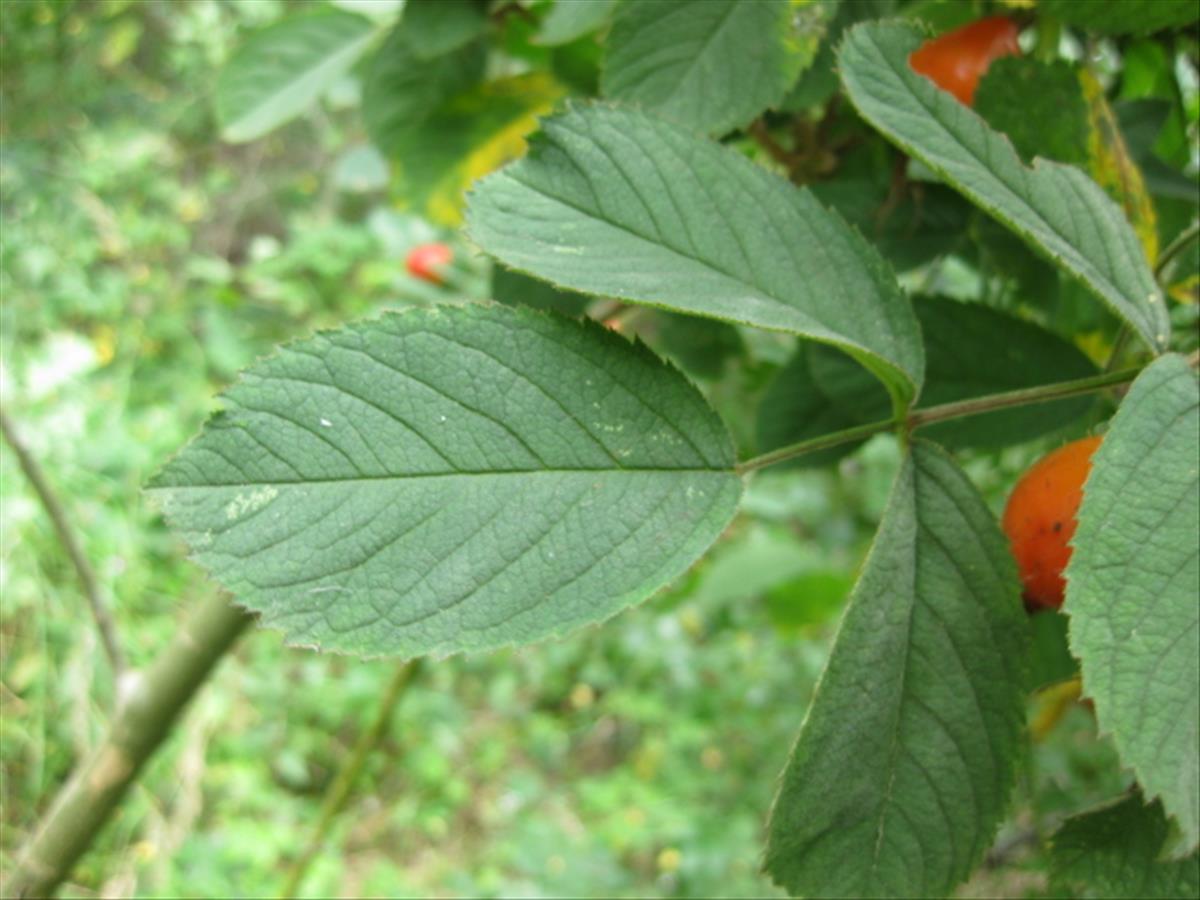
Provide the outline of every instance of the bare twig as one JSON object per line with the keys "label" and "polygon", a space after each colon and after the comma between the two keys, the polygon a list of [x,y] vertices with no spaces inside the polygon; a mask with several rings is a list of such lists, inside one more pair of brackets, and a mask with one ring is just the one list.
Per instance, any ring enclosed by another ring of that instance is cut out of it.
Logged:
{"label": "bare twig", "polygon": [[68,782],[62,787],[35,834],[21,850],[14,871],[1,887],[4,897],[50,897],[96,837],[143,766],[169,734],[174,721],[214,667],[252,618],[220,595],[212,595],[179,628],[171,642],[129,692],[117,710],[104,741],[77,766]]}
{"label": "bare twig", "polygon": [[344,806],[370,754],[387,730],[395,707],[421,669],[422,659],[403,663],[397,668],[369,728],[360,735],[350,755],[325,793],[318,821],[301,854],[292,865],[280,894],[281,900],[290,900],[295,897],[311,863],[321,849],[336,818]]}
{"label": "bare twig", "polygon": [[22,441],[6,411],[0,408],[0,429],[5,440],[13,450],[23,472],[33,487],[52,522],[59,539],[78,576],[101,638],[102,644],[118,683],[126,670],[127,663],[116,634],[116,629],[94,573],[62,505],[46,478],[40,465]]}

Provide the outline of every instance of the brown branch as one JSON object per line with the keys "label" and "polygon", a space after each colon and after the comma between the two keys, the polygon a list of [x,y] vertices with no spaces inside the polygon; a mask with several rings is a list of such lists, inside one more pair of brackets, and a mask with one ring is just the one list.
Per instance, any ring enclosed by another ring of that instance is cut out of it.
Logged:
{"label": "brown branch", "polygon": [[777,162],[785,167],[790,176],[797,164],[797,157],[781,145],[773,136],[762,119],[757,119],[750,125],[749,132],[750,136]]}
{"label": "brown branch", "polygon": [[115,714],[105,740],[74,771],[43,818],[36,833],[21,850],[14,870],[2,887],[4,897],[50,897],[97,836],[144,765],[169,734],[176,718],[252,618],[221,595],[212,595],[178,628],[174,638],[125,696]]}
{"label": "brown branch", "polygon": [[128,666],[118,640],[115,626],[101,592],[98,581],[60,501],[44,475],[40,465],[22,441],[6,411],[0,408],[0,429],[5,440],[13,450],[23,472],[37,494],[80,581],[107,656],[118,684]]}

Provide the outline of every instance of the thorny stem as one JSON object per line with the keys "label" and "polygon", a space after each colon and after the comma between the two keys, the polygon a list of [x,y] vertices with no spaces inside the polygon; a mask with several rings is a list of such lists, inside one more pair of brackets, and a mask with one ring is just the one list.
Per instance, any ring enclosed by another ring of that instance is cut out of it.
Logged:
{"label": "thorny stem", "polygon": [[97,578],[57,495],[46,478],[41,466],[23,442],[5,410],[0,409],[0,426],[4,439],[12,449],[23,472],[39,498],[78,577],[101,638],[101,642],[118,685],[127,668],[127,662],[118,640],[115,626],[101,592]]}
{"label": "thorny stem", "polygon": [[350,755],[325,794],[317,823],[301,854],[292,865],[280,894],[281,900],[290,900],[296,896],[311,863],[324,844],[334,821],[344,806],[370,754],[387,730],[394,709],[422,668],[423,660],[419,659],[399,665],[393,676],[370,727],[360,735]]}
{"label": "thorny stem", "polygon": [[862,425],[786,446],[743,462],[734,469],[739,474],[744,474],[819,450],[866,438],[878,433],[903,427],[907,431],[938,422],[980,414],[1010,407],[1046,402],[1098,391],[1111,386],[1131,381],[1141,372],[1141,366],[1075,380],[1001,393],[914,410],[905,417],[896,417]]}

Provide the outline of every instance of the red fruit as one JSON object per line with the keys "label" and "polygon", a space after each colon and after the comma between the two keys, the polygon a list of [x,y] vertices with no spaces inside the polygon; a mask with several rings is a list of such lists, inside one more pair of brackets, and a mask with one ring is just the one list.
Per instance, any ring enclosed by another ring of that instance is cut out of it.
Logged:
{"label": "red fruit", "polygon": [[995,59],[1021,53],[1017,39],[1019,32],[1018,26],[1004,17],[991,17],[976,21],[927,41],[910,56],[909,63],[913,70],[929,78],[942,89],[950,92],[961,102],[970,107],[979,81]]}
{"label": "red fruit", "polygon": [[453,251],[449,246],[443,243],[429,243],[414,247],[409,253],[406,260],[406,266],[409,273],[415,277],[437,284],[443,284],[442,268],[446,266],[453,260]]}
{"label": "red fruit", "polygon": [[1016,484],[1004,511],[1002,524],[1017,562],[1027,608],[1060,608],[1064,598],[1065,582],[1062,574],[1071,556],[1070,541],[1076,530],[1076,515],[1082,496],[1082,488],[1091,467],[1091,457],[1101,441],[1101,437],[1091,437],[1072,442],[1045,456],[1029,469]]}

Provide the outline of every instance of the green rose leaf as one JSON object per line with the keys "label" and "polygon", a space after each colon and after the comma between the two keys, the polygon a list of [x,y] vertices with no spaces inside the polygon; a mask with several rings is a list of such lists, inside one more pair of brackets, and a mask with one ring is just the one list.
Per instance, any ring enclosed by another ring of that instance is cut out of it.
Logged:
{"label": "green rose leaf", "polygon": [[917,322],[890,269],[863,237],[811,196],[732,151],[648,114],[600,105],[583,105],[544,121],[527,157],[478,183],[468,202],[468,233],[480,247],[510,267],[577,291],[655,305],[677,311],[802,335],[846,349],[880,378],[901,405],[910,402],[920,386],[923,361]]}
{"label": "green rose leaf", "polygon": [[545,311],[551,311],[574,317],[583,315],[591,298],[573,292],[560,290],[549,284],[497,265],[492,272],[491,297],[497,302],[512,306],[521,305]]}
{"label": "green rose leaf", "polygon": [[376,25],[367,18],[338,10],[329,9],[284,20],[259,32],[241,46],[219,74],[215,94],[216,111],[223,139],[232,142],[245,142],[261,137],[304,111],[339,77],[349,70],[364,52],[376,34]]}
{"label": "green rose leaf", "polygon": [[1086,174],[1071,166],[1040,160],[1031,168],[1024,165],[1010,143],[971,110],[910,68],[908,58],[923,40],[917,27],[898,23],[867,23],[851,28],[839,52],[842,79],[851,99],[863,117],[903,150],[923,162],[966,197],[1083,282],[1155,350],[1166,348],[1170,327],[1164,303],[1137,237],[1117,205]]}
{"label": "green rose leaf", "polygon": [[[1050,863],[1053,885],[1068,895],[1112,899],[1138,897],[1147,900],[1200,896],[1200,858],[1195,855],[1180,861],[1162,861],[1161,856],[1169,835],[1169,824],[1158,802],[1146,805],[1141,795],[1136,792],[1103,808],[1067,819],[1053,836]],[[1075,893],[1080,886],[1084,888],[1083,894]]]}
{"label": "green rose leaf", "polygon": [[149,486],[199,562],[269,625],[283,629],[290,643],[366,655],[446,653],[535,641],[601,620],[644,599],[683,572],[722,533],[741,495],[730,438],[691,383],[648,350],[594,324],[489,304],[392,314],[283,347],[276,355],[252,366],[225,396],[226,406]]}
{"label": "green rose leaf", "polygon": [[1200,394],[1195,376],[1182,356],[1169,355],[1149,366],[1132,385],[1094,457],[1079,514],[1068,571],[1065,608],[1070,617],[1071,649],[1080,660],[1085,694],[1093,698],[1100,728],[1112,734],[1123,762],[1132,768],[1149,799],[1161,798],[1166,814],[1178,821],[1186,852],[1194,851],[1200,841],[1200,551],[1197,544],[1197,524],[1200,520]]}
{"label": "green rose leaf", "polygon": [[1071,25],[1106,34],[1148,34],[1162,29],[1184,27],[1200,20],[1200,7],[1192,0],[1088,0],[1082,3],[1077,0],[1040,0],[1038,8],[1040,12]]}
{"label": "green rose leaf", "polygon": [[803,18],[790,0],[707,0],[703,4],[685,0],[656,0],[652,2],[626,2],[620,6],[606,43],[607,53],[600,87],[606,96],[640,106],[704,133],[719,135],[745,125],[767,109],[778,105],[816,52],[818,40],[825,27],[826,8],[813,4]]}
{"label": "green rose leaf", "polygon": [[616,5],[616,0],[555,0],[539,27],[534,43],[544,46],[561,46],[572,42],[603,26],[609,19]]}
{"label": "green rose leaf", "polygon": [[917,440],[899,472],[878,533],[841,624],[834,647],[783,778],[770,823],[765,869],[781,886],[798,895],[832,897],[942,897],[967,876],[988,847],[1001,818],[1013,779],[1023,717],[1027,626],[1021,606],[1016,572],[1005,540],[981,497],[955,463],[935,445]]}
{"label": "green rose leaf", "polygon": [[386,154],[394,157],[412,135],[419,134],[426,121],[454,96],[471,88],[482,78],[486,56],[480,45],[470,43],[439,54],[430,54],[428,47],[418,40],[422,15],[413,16],[420,8],[408,10],[404,18],[393,28],[372,61],[363,94],[363,118],[373,141]]}

